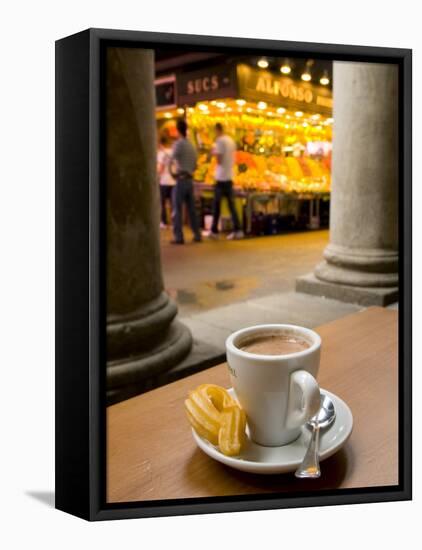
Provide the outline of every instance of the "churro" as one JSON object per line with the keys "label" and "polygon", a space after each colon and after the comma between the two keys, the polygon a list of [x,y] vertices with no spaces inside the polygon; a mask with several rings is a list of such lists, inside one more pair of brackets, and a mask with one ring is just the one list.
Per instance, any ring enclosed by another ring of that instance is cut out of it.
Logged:
{"label": "churro", "polygon": [[188,419],[191,425],[199,435],[218,447],[223,454],[230,456],[239,454],[245,441],[246,416],[244,411],[225,389],[219,386],[211,384],[202,384],[189,393],[188,399],[185,400],[185,407]]}

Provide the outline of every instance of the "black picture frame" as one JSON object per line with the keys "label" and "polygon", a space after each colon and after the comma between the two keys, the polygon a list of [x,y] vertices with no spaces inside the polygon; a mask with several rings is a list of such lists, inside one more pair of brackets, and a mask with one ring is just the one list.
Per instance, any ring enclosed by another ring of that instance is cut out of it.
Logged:
{"label": "black picture frame", "polygon": [[[88,520],[99,520],[283,508],[406,500],[411,499],[412,414],[411,387],[411,325],[412,321],[411,286],[411,254],[412,52],[406,49],[175,34],[97,29],[89,29],[56,42],[56,379],[56,508]],[[399,485],[392,487],[378,487],[296,494],[292,496],[251,496],[187,499],[138,503],[106,504],[105,499],[105,297],[104,229],[105,195],[103,181],[102,153],[104,144],[103,89],[104,78],[103,53],[109,45],[130,47],[185,46],[272,55],[311,56],[336,60],[393,63],[399,66],[400,108],[399,166],[400,170],[399,221],[400,266],[399,277],[399,353],[400,365],[399,388]]]}

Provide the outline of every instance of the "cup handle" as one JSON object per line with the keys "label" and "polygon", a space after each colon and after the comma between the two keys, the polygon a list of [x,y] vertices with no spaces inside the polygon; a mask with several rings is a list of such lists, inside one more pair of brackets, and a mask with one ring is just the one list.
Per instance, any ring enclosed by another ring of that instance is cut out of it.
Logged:
{"label": "cup handle", "polygon": [[294,429],[299,427],[306,423],[309,419],[317,413],[320,407],[320,390],[317,382],[311,374],[304,370],[297,370],[290,375],[290,388],[287,419],[286,426],[289,429]]}

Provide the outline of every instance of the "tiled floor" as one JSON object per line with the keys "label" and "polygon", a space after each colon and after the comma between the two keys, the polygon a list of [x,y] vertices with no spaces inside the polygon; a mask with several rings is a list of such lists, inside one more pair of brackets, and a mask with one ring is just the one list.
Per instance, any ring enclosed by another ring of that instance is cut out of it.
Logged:
{"label": "tiled floor", "polygon": [[312,271],[317,262],[321,260],[322,252],[328,241],[328,231],[315,231],[273,236],[252,238],[236,241],[228,241],[222,236],[219,241],[205,241],[199,244],[192,243],[187,239],[187,244],[180,246],[170,245],[171,233],[167,230],[162,232],[162,259],[165,288],[178,305],[180,317],[185,317],[223,306],[284,292],[293,291],[296,277]]}

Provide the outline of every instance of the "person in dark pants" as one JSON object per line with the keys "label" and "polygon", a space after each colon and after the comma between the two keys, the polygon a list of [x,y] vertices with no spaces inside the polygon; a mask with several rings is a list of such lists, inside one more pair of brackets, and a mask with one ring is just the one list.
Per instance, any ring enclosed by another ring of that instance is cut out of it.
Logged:
{"label": "person in dark pants", "polygon": [[210,233],[207,236],[211,238],[217,238],[218,234],[218,224],[220,216],[221,202],[224,196],[227,200],[229,209],[231,214],[233,225],[233,231],[227,236],[227,240],[244,238],[244,234],[241,229],[233,198],[233,184],[232,180],[233,174],[234,156],[236,148],[234,141],[229,136],[224,134],[224,130],[221,123],[215,124],[216,140],[213,152],[217,159],[217,163],[215,176],[216,180],[213,205],[213,221]]}
{"label": "person in dark pants", "polygon": [[[201,242],[201,234],[195,208],[193,186],[193,174],[196,168],[197,158],[197,154],[195,149],[191,142],[187,139],[187,123],[183,120],[177,121],[177,129],[179,138],[175,143],[173,147],[171,162],[171,167],[172,175],[175,177],[176,183],[173,189],[173,224],[174,240],[171,241],[172,244],[184,244],[183,225],[182,215],[183,213],[183,204],[186,204],[191,228],[194,235],[194,242]],[[172,170],[175,164],[176,170]]]}
{"label": "person in dark pants", "polygon": [[161,210],[161,217],[160,228],[164,229],[168,227],[167,210],[167,204],[172,205],[172,197],[173,193],[174,185],[170,185],[160,184],[160,188]]}

